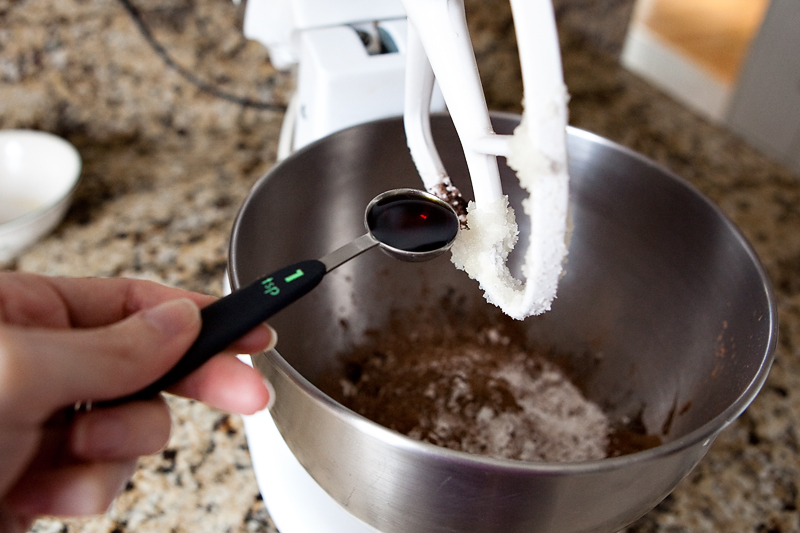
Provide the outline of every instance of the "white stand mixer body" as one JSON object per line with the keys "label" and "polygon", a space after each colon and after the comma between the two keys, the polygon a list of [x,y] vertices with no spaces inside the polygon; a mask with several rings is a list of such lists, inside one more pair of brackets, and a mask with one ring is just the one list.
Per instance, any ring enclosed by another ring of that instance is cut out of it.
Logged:
{"label": "white stand mixer body", "polygon": [[[406,14],[399,0],[250,0],[245,11],[244,32],[246,37],[256,40],[268,48],[272,65],[283,70],[295,69],[296,74],[296,92],[287,112],[284,125],[285,133],[279,159],[309,143],[336,131],[365,122],[403,114],[407,36]],[[389,53],[371,53],[358,33],[380,41]],[[432,111],[444,111],[444,100],[437,88],[431,104]]]}

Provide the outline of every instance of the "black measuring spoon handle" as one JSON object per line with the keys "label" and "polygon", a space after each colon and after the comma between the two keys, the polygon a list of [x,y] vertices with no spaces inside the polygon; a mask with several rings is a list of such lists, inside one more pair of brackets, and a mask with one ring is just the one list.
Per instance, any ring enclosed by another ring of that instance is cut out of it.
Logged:
{"label": "black measuring spoon handle", "polygon": [[130,401],[149,399],[154,397],[160,392],[184,378],[204,363],[273,315],[309,292],[318,285],[326,273],[326,267],[322,262],[315,260],[307,260],[286,267],[267,275],[247,286],[230,294],[207,306],[201,310],[202,326],[198,338],[186,353],[172,369],[158,380],[138,392],[126,397],[98,403],[100,407],[117,405]]}

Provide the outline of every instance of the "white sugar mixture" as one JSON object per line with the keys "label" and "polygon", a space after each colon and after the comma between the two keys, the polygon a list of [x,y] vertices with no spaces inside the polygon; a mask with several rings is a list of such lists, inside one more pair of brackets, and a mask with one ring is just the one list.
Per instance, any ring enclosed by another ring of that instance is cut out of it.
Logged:
{"label": "white sugar mixture", "polygon": [[[489,153],[506,156],[508,164],[515,172],[522,190],[528,196],[522,200],[523,213],[516,213],[529,219],[528,247],[525,251],[521,279],[514,279],[506,265],[508,255],[516,243],[518,229],[506,198],[498,197],[488,182],[496,179],[469,168],[476,201],[468,206],[467,229],[461,232],[453,248],[453,263],[479,282],[487,300],[512,318],[521,319],[551,310],[567,253],[569,217],[568,212],[569,181],[567,148],[568,94],[564,81],[553,6],[549,0],[511,0],[519,51],[524,93],[524,112],[521,122],[511,136],[497,136],[492,140],[505,148],[483,148]],[[474,108],[465,109],[461,113],[478,113]],[[472,149],[467,142],[465,151]]]}
{"label": "white sugar mixture", "polygon": [[513,209],[508,204],[507,195],[487,204],[469,203],[467,219],[468,229],[461,230],[451,250],[453,264],[479,282],[487,301],[499,307],[511,318],[521,319],[550,310],[566,260],[569,234],[568,191],[568,177],[566,161],[561,158],[550,157],[537,148],[534,131],[529,126],[530,120],[526,114],[510,140],[509,164],[516,172],[521,186],[529,195],[522,202],[524,214],[530,218],[529,244],[524,254],[523,276],[525,281],[514,278],[506,265],[507,257],[518,241],[518,230]]}

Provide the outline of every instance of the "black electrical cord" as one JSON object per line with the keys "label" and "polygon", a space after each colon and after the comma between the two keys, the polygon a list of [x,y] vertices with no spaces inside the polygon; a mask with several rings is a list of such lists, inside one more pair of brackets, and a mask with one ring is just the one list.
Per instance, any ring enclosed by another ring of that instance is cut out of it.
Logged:
{"label": "black electrical cord", "polygon": [[221,90],[197,77],[191,72],[174,61],[164,47],[157,41],[144,21],[142,15],[130,0],[119,0],[134,21],[142,35],[151,47],[167,66],[177,72],[188,81],[202,91],[245,107],[286,112],[286,106],[281,104],[259,101],[245,97],[241,97]]}

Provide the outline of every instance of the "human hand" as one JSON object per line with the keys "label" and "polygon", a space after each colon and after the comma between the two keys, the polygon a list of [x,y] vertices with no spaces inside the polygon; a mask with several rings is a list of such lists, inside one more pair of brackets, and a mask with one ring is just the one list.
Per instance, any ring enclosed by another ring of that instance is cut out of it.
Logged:
{"label": "human hand", "polygon": [[[139,280],[54,278],[0,271],[0,532],[24,532],[38,515],[82,515],[104,513],[135,470],[137,457],[158,452],[168,441],[171,422],[168,408],[163,397],[67,415],[70,407],[80,402],[96,402],[123,397],[139,390],[167,372],[189,348],[200,331],[199,308],[213,302],[215,298]],[[247,415],[266,407],[269,393],[259,373],[234,357],[238,353],[255,353],[274,345],[275,333],[266,326],[257,328],[169,390],[173,393],[193,398],[223,410]]]}

